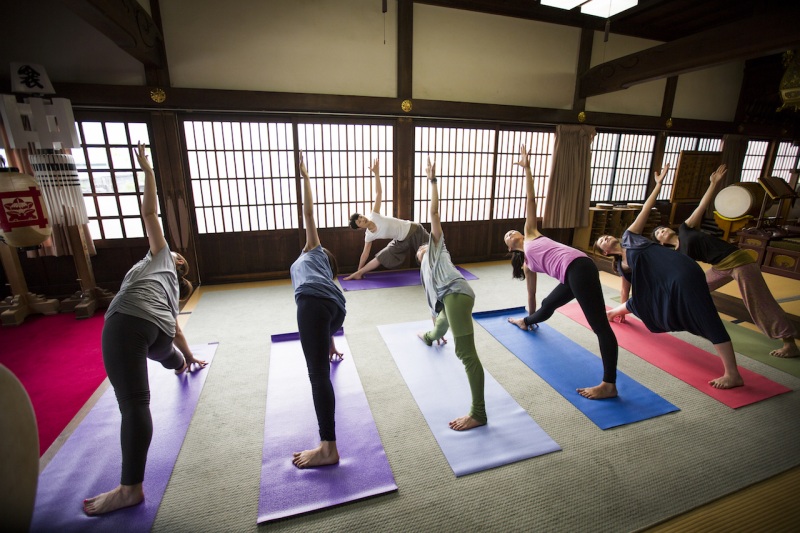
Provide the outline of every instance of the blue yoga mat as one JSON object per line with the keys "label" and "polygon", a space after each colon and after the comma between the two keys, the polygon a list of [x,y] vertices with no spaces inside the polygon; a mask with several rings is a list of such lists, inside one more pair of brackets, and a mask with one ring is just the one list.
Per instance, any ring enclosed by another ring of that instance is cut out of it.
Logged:
{"label": "blue yoga mat", "polygon": [[192,418],[218,343],[190,346],[196,358],[210,362],[207,368],[178,375],[155,362],[148,360],[153,436],[148,455],[143,486],[146,499],[140,504],[103,515],[89,517],[83,511],[83,500],[114,488],[119,484],[121,467],[120,431],[121,417],[113,388],[109,387],[40,475],[38,485],[31,532],[112,532],[116,533],[150,531]]}
{"label": "blue yoga mat", "polygon": [[599,384],[602,379],[603,368],[601,359],[546,324],[539,324],[539,328],[533,331],[525,331],[507,321],[509,317],[528,316],[524,307],[474,313],[475,320],[508,349],[600,428],[606,429],[644,420],[679,410],[680,409],[621,372],[617,371],[617,386],[619,397],[597,400],[586,399],[577,393],[575,389]]}
{"label": "blue yoga mat", "polygon": [[454,353],[454,342],[450,333],[446,336],[448,344],[429,347],[416,336],[417,331],[430,329],[430,320],[377,326],[404,379],[454,473],[458,477],[556,451],[562,449],[528,414],[489,373],[485,371],[485,396],[488,424],[468,431],[453,431],[447,424],[455,418],[468,414],[471,403],[471,395],[464,366]]}

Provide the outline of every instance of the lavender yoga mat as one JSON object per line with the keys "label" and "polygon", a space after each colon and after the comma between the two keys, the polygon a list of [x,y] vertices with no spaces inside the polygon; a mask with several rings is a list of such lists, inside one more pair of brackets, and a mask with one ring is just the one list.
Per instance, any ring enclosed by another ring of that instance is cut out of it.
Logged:
{"label": "lavender yoga mat", "polygon": [[331,364],[331,376],[336,398],[336,433],[340,462],[336,465],[300,470],[292,464],[292,453],[316,447],[319,443],[319,433],[305,361],[297,333],[273,336],[270,358],[258,518],[257,522],[261,523],[321,509],[397,490],[397,486],[386,456],[346,340],[343,336],[336,336],[336,346],[344,355],[344,361]]}
{"label": "lavender yoga mat", "polygon": [[[352,291],[420,285],[420,274],[418,269],[409,269],[407,270],[391,270],[376,272],[372,272],[365,274],[363,278],[359,280],[345,280],[345,276],[339,276],[339,281],[344,291]],[[474,274],[460,267],[456,267],[467,280],[472,280],[479,279]]]}
{"label": "lavender yoga mat", "polygon": [[454,473],[458,477],[556,451],[562,449],[528,414],[485,369],[485,399],[488,421],[487,425],[461,432],[449,429],[448,422],[468,413],[471,402],[471,395],[464,367],[455,354],[454,343],[451,333],[446,334],[447,345],[427,347],[415,334],[430,328],[431,320],[377,326],[404,379]]}
{"label": "lavender yoga mat", "polygon": [[[177,376],[156,362],[148,361],[153,425],[153,439],[149,450],[144,482],[145,501],[141,504],[101,516],[88,517],[83,511],[83,500],[114,488],[119,484],[121,467],[120,430],[121,417],[113,389],[109,387],[40,475],[33,518],[30,532],[138,532],[150,530],[169,480],[210,367]],[[219,343],[210,343],[205,345],[192,345],[191,349],[197,358],[211,362]]]}

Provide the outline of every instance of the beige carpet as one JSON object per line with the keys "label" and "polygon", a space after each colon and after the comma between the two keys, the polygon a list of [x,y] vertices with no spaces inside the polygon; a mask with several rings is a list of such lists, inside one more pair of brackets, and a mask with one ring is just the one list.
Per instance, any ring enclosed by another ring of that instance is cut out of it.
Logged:
{"label": "beige carpet", "polygon": [[[603,432],[476,324],[476,345],[485,367],[550,436],[563,447],[563,451],[455,479],[375,326],[419,319],[429,316],[420,287],[348,292],[345,332],[373,414],[399,489],[397,493],[260,526],[256,526],[267,378],[271,334],[297,330],[292,290],[288,281],[204,289],[184,326],[190,343],[221,342],[153,529],[158,532],[191,531],[579,531],[633,531],[645,528],[800,465],[799,379],[742,356],[738,363],[791,388],[792,392],[735,411],[621,349],[619,369],[683,409],[679,412]],[[508,264],[465,265],[481,279],[471,283],[476,293],[476,311],[526,305],[525,284],[511,278]],[[596,354],[596,339],[591,332],[556,313],[549,324]],[[542,299],[555,284],[549,277],[540,276],[538,298]],[[708,341],[681,332],[679,337],[711,351]],[[616,291],[609,288],[606,294],[609,304]],[[339,442],[341,453],[347,454],[347,442]]]}

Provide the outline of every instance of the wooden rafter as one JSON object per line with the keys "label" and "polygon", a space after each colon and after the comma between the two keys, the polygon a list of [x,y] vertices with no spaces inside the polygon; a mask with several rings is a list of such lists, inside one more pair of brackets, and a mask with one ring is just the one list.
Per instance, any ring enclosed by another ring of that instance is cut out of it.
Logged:
{"label": "wooden rafter", "polygon": [[141,62],[148,68],[163,68],[163,53],[164,41],[161,33],[153,20],[136,0],[60,0],[64,5],[114,42],[123,50]]}
{"label": "wooden rafter", "polygon": [[621,90],[637,84],[673,76],[738,60],[773,54],[800,46],[800,30],[797,25],[799,11],[794,7],[783,12],[775,12],[722,26],[632,54],[595,66],[579,78],[579,96],[584,98]]}

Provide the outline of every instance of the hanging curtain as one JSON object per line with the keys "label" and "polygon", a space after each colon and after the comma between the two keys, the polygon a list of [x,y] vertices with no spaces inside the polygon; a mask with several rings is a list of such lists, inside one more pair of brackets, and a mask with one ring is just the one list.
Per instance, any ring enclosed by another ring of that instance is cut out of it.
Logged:
{"label": "hanging curtain", "polygon": [[542,226],[544,228],[574,228],[588,226],[588,219],[590,203],[591,145],[596,132],[594,127],[583,125],[557,125],[552,167]]}
{"label": "hanging curtain", "polygon": [[740,135],[725,135],[723,138],[722,161],[727,167],[727,172],[722,181],[722,185],[718,185],[718,191],[723,188],[741,181],[741,173],[748,144],[747,137]]}

